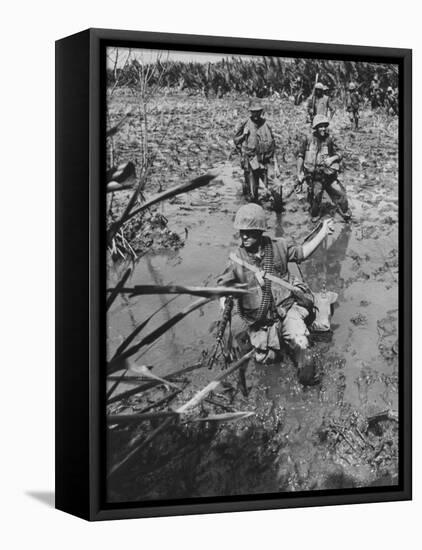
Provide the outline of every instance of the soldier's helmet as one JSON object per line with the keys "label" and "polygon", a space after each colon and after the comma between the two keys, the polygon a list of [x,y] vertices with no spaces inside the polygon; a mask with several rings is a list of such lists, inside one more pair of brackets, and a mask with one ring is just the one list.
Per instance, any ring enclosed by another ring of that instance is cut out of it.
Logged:
{"label": "soldier's helmet", "polygon": [[387,91],[387,93],[392,93],[393,91],[392,87],[390,86],[388,86]]}
{"label": "soldier's helmet", "polygon": [[321,82],[317,82],[314,87],[316,91],[317,90],[325,90],[326,88]]}
{"label": "soldier's helmet", "polygon": [[249,111],[255,112],[264,110],[263,109],[263,105],[262,102],[258,99],[252,99],[249,104]]}
{"label": "soldier's helmet", "polygon": [[318,114],[314,117],[312,124],[312,129],[316,129],[318,126],[323,125],[329,125],[329,120],[326,116]]}
{"label": "soldier's helmet", "polygon": [[250,203],[240,207],[236,214],[234,222],[234,228],[237,230],[258,230],[265,231],[267,227],[266,217],[264,209],[260,206],[254,203]]}
{"label": "soldier's helmet", "polygon": [[356,89],[356,86],[352,81],[349,85],[349,90],[351,91]]}

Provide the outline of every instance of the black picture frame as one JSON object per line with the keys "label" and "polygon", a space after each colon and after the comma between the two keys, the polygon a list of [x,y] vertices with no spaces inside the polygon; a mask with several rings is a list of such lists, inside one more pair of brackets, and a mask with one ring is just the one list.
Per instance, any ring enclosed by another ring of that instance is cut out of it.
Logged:
{"label": "black picture frame", "polygon": [[[406,500],[412,499],[411,333],[412,327],[411,229],[412,91],[412,50],[403,49],[173,34],[97,29],[89,29],[56,42],[56,508],[88,520],[99,520],[208,513]],[[400,450],[400,473],[398,486],[240,497],[203,498],[192,501],[163,501],[151,503],[130,503],[110,506],[104,499],[105,464],[104,438],[105,426],[104,379],[102,366],[105,360],[105,274],[104,199],[103,195],[105,123],[103,118],[105,77],[104,48],[112,45],[204,52],[211,52],[374,61],[398,64],[400,101],[399,128],[400,167],[399,172],[400,328],[400,382],[399,386]]]}

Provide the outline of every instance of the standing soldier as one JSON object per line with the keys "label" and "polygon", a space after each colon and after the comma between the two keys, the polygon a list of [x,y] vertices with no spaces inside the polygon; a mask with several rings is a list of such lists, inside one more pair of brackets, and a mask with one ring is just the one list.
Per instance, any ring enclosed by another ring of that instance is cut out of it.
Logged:
{"label": "standing soldier", "polygon": [[308,185],[308,199],[310,203],[310,210],[313,222],[320,217],[320,208],[323,194],[325,190],[346,222],[350,219],[351,214],[345,189],[338,180],[338,173],[342,156],[333,138],[328,131],[329,122],[328,118],[322,115],[316,115],[313,121],[311,134],[303,138],[298,151],[297,160],[297,177],[300,184],[305,180]]}
{"label": "standing soldier", "polygon": [[271,161],[274,161],[275,176],[278,176],[278,169],[275,157],[275,143],[272,131],[266,120],[262,115],[263,111],[263,107],[260,100],[252,100],[249,106],[250,117],[237,128],[234,138],[234,143],[236,148],[241,154],[241,165],[244,171],[244,182],[243,189],[244,195],[249,197],[255,203],[258,199],[258,195],[259,181],[261,180],[266,188],[268,188],[268,171],[272,169]]}
{"label": "standing soldier", "polygon": [[329,116],[332,117],[333,111],[329,97],[325,94],[326,88],[322,83],[319,82],[315,84],[314,89],[312,95],[308,98],[307,105],[307,122],[311,123],[316,115],[323,115],[327,117]]}
{"label": "standing soldier", "polygon": [[398,113],[398,103],[397,98],[394,93],[393,89],[390,85],[387,89],[387,91],[385,101],[385,105],[387,113],[387,114],[392,115],[397,115]]}
{"label": "standing soldier", "polygon": [[288,272],[288,262],[299,263],[308,258],[327,236],[333,232],[333,223],[330,219],[324,221],[320,229],[312,239],[302,245],[293,245],[283,238],[273,239],[263,233],[267,228],[264,209],[255,203],[241,206],[235,217],[234,226],[240,233],[240,246],[230,254],[229,264],[224,273],[218,280],[218,284],[244,284],[250,292],[238,300],[238,311],[246,329],[237,335],[237,340],[240,345],[251,345],[255,350],[255,358],[257,362],[266,364],[275,362],[280,352],[282,343],[286,344],[291,352],[298,371],[299,380],[304,384],[314,382],[315,367],[313,356],[309,349],[309,333],[308,329],[314,318],[314,299],[309,287]]}
{"label": "standing soldier", "polygon": [[348,91],[346,97],[346,110],[348,111],[350,119],[352,126],[352,128],[354,124],[355,129],[358,129],[359,121],[359,110],[361,101],[361,97],[357,89],[355,84],[353,82],[349,84]]}
{"label": "standing soldier", "polygon": [[379,78],[377,74],[375,74],[370,84],[370,92],[369,90],[371,105],[372,109],[374,109],[380,106],[381,106],[381,95],[379,82]]}

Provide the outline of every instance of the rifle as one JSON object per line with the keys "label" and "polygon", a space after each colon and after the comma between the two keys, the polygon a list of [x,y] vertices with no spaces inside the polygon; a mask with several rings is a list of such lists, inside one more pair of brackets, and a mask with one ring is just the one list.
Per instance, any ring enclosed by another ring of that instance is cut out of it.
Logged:
{"label": "rifle", "polygon": [[253,272],[255,276],[260,284],[266,279],[287,289],[296,297],[300,305],[308,309],[313,306],[313,299],[303,290],[298,285],[294,285],[285,280],[261,270],[256,266],[249,263],[239,258],[234,252],[229,255],[230,260]]}
{"label": "rifle", "polygon": [[224,309],[221,321],[219,323],[217,332],[216,337],[216,341],[213,352],[210,356],[208,363],[208,369],[211,369],[213,365],[220,347],[221,350],[225,360],[227,360],[226,354],[224,353],[223,342],[224,335],[227,324],[231,321],[231,316],[234,304],[233,296],[229,295],[225,300]]}
{"label": "rifle", "polygon": [[[315,80],[312,92],[312,104],[311,102],[312,108],[312,112],[310,116],[310,123],[312,124],[313,119],[314,115],[315,107],[315,87],[318,81],[319,75],[319,74],[317,71],[315,78]],[[309,113],[308,114],[309,116]]]}

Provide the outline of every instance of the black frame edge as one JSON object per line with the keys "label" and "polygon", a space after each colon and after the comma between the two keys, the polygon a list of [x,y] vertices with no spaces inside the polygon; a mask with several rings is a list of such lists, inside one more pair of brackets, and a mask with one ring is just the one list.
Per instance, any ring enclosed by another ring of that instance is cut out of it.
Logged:
{"label": "black frame edge", "polygon": [[89,233],[89,187],[88,172],[90,151],[88,142],[89,128],[89,105],[88,98],[90,67],[88,53],[90,32],[85,31],[56,42],[56,128],[56,344],[55,387],[56,391],[55,414],[55,431],[56,441],[55,462],[56,508],[85,519],[89,519],[89,393],[89,358],[87,353],[89,341],[88,318],[89,291],[88,287]]}

